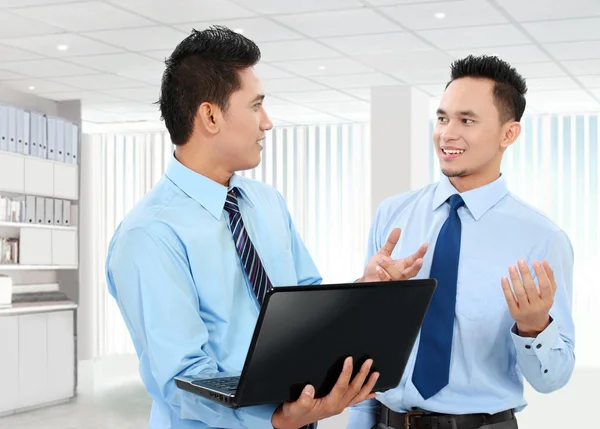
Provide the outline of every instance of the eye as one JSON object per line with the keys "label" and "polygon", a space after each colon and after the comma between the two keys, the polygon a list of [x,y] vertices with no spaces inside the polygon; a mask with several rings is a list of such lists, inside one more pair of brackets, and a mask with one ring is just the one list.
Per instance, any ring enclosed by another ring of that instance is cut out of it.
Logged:
{"label": "eye", "polygon": [[463,122],[466,124],[473,124],[474,122],[474,120],[465,118],[464,120],[463,118]]}
{"label": "eye", "polygon": [[440,122],[444,123],[448,121],[447,118],[443,117],[438,117],[438,122]]}

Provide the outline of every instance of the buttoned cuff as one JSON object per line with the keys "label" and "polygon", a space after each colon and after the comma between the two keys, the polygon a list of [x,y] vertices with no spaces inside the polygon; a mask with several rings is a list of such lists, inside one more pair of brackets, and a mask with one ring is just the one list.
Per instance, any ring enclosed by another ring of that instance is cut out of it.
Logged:
{"label": "buttoned cuff", "polygon": [[266,405],[252,406],[242,408],[236,411],[244,424],[244,427],[253,428],[257,428],[272,429],[273,427],[271,421],[273,415],[279,405],[271,404]]}
{"label": "buttoned cuff", "polygon": [[516,323],[513,326],[511,330],[511,335],[518,354],[524,356],[537,356],[541,362],[545,362],[545,358],[559,339],[558,327],[555,321],[552,318],[550,324],[535,338],[519,336]]}

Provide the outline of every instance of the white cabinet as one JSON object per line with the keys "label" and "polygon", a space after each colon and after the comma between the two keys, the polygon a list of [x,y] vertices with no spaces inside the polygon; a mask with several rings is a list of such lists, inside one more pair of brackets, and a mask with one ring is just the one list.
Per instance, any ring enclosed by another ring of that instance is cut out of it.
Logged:
{"label": "white cabinet", "polygon": [[46,323],[47,315],[43,313],[19,315],[19,344],[18,349],[19,357],[18,372],[19,408],[24,408],[34,406],[47,401],[46,397],[47,375],[47,344]]}
{"label": "white cabinet", "polygon": [[24,192],[28,195],[35,195],[52,197],[54,193],[54,163],[50,161],[42,159],[38,159],[33,157],[25,157],[25,188]]}
{"label": "white cabinet", "polygon": [[54,163],[54,190],[53,197],[61,199],[74,200],[78,199],[78,166],[73,164]]}
{"label": "white cabinet", "polygon": [[52,248],[51,252],[53,265],[72,266],[77,266],[78,258],[77,231],[61,230],[52,230]]}
{"label": "white cabinet", "polygon": [[23,227],[20,232],[20,241],[19,262],[23,265],[52,265],[52,234],[53,230],[38,228],[27,228]]}
{"label": "white cabinet", "polygon": [[72,311],[62,311],[47,314],[47,327],[46,331],[47,337],[46,341],[47,347],[47,375],[46,388],[48,401],[54,401],[72,397],[74,393],[75,372],[74,361],[74,317]]}
{"label": "white cabinet", "polygon": [[0,152],[0,191],[19,193],[24,193],[24,157],[20,155],[3,152]]}
{"label": "white cabinet", "polygon": [[19,345],[18,338],[18,316],[11,316],[9,317],[0,317],[0,340],[2,344],[2,350],[0,353],[0,414],[7,412],[18,407],[18,387],[19,383],[17,367],[18,369],[19,357],[18,349]]}

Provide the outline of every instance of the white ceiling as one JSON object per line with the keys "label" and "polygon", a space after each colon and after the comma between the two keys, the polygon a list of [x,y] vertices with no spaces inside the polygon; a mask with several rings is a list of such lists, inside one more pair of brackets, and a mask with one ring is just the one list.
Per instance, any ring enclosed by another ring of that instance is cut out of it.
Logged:
{"label": "white ceiling", "polygon": [[[0,0],[0,84],[55,100],[82,99],[84,108],[83,117],[88,124],[127,123],[139,127],[160,126],[158,110],[152,103],[157,100],[164,59],[192,28],[201,29],[213,24],[222,24],[239,30],[259,44],[264,57],[258,68],[268,95],[266,106],[276,124],[368,120],[370,86],[411,84],[430,94],[435,103],[448,79],[450,61],[472,53],[497,54],[513,64],[527,79],[530,89],[528,99],[530,112],[587,111],[600,112],[600,0],[240,0]],[[56,49],[60,45],[68,45],[68,50]],[[443,20],[435,16],[444,13]]]}

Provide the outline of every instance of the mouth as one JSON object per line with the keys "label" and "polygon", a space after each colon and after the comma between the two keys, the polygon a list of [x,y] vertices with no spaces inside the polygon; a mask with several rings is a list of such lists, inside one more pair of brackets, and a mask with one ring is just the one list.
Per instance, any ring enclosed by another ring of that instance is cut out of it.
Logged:
{"label": "mouth", "polygon": [[463,154],[466,151],[461,149],[447,148],[442,148],[441,150],[443,159],[448,160],[456,158]]}

